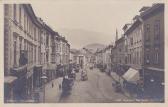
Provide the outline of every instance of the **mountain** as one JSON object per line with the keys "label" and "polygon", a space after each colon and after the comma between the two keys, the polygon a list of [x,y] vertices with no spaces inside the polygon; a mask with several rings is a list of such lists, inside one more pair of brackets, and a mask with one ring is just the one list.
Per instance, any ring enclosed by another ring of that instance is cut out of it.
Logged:
{"label": "mountain", "polygon": [[96,52],[98,48],[99,50],[105,48],[105,45],[98,43],[91,43],[93,44],[89,44],[83,47],[84,48],[88,49],[89,50],[94,53],[95,52]]}
{"label": "mountain", "polygon": [[93,47],[94,49],[97,48],[96,46],[97,44],[99,49],[99,45],[101,47],[103,46],[100,44],[104,44],[104,43],[108,45],[109,43],[114,40],[112,39],[113,37],[112,35],[101,33],[103,32],[98,32],[89,30],[79,29],[67,29],[63,28],[65,29],[58,29],[58,31],[63,37],[64,35],[70,44],[72,49],[73,48],[78,49],[82,49],[83,47],[89,45],[87,44],[91,44],[95,45],[94,44],[96,45],[94,46],[90,46]]}

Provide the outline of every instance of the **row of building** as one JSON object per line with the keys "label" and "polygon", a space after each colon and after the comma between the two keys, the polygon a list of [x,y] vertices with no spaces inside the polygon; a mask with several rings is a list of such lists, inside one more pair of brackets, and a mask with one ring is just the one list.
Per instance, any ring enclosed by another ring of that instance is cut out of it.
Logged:
{"label": "row of building", "polygon": [[28,99],[32,99],[33,92],[37,89],[42,86],[42,76],[47,76],[47,81],[54,79],[60,71],[66,73],[68,69],[69,64],[70,50],[70,45],[67,40],[63,37],[57,32],[55,31],[40,18],[36,16],[31,5],[29,4],[4,4],[4,88],[4,94],[5,102],[11,101],[20,100],[26,101]]}
{"label": "row of building", "polygon": [[80,65],[78,66],[82,69],[84,69],[88,66],[87,65],[89,66],[89,64],[93,63],[93,59],[91,58],[93,58],[93,54],[89,49],[83,48],[79,50],[73,49],[70,50],[70,62],[71,64]]}
{"label": "row of building", "polygon": [[101,71],[106,71],[107,73],[111,73],[109,72],[113,69],[111,69],[112,64],[111,59],[111,53],[113,46],[114,45],[110,45],[104,48],[99,50],[99,49],[95,52],[95,56],[94,60],[95,58],[95,63],[97,67],[101,69]]}
{"label": "row of building", "polygon": [[[164,89],[164,31],[164,4],[154,4],[150,7],[146,6],[143,7],[139,10],[140,14],[135,16],[131,22],[124,25],[123,28],[124,33],[118,40],[118,33],[116,33],[116,38],[115,45],[111,46],[110,50],[109,48],[109,53],[111,49],[111,55],[107,55],[111,58],[110,59],[107,63],[111,63],[111,71],[115,72],[120,76],[124,75],[130,67],[138,71],[139,75],[140,76],[138,81],[135,82],[141,82],[143,86],[143,87],[146,91],[148,93],[154,93],[158,95],[163,95]],[[96,54],[97,59],[96,63],[98,64],[100,63],[105,64],[102,62],[106,61],[107,52],[107,49],[103,49],[105,50],[98,51]],[[130,76],[133,74],[129,74]],[[151,88],[153,92],[151,92]]]}

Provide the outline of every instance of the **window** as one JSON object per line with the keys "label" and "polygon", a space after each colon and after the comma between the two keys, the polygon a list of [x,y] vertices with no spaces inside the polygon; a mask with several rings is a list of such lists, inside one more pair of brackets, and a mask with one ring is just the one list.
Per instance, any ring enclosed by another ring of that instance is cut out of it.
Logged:
{"label": "window", "polygon": [[26,43],[26,40],[24,40],[24,50],[27,50],[26,45],[27,41]]}
{"label": "window", "polygon": [[38,30],[38,40],[40,43],[40,36],[41,38],[40,31],[40,30]]}
{"label": "window", "polygon": [[13,9],[14,13],[13,11],[14,15],[14,19],[16,22],[16,5],[15,3]]}
{"label": "window", "polygon": [[16,65],[17,61],[16,60],[17,53],[16,49],[17,51],[17,37],[15,33],[13,33],[14,40],[13,38],[14,41],[13,42],[14,51],[13,49],[14,53],[14,63],[13,61],[14,67],[18,66]]}
{"label": "window", "polygon": [[131,45],[133,45],[133,38],[130,39]]}
{"label": "window", "polygon": [[47,35],[46,40],[46,45],[49,46],[49,37],[47,32],[47,34],[46,37]]}
{"label": "window", "polygon": [[159,52],[156,52],[155,55],[155,63],[158,64],[159,60]]}
{"label": "window", "polygon": [[139,55],[139,64],[143,63],[142,62],[141,55],[141,50],[140,48]]}
{"label": "window", "polygon": [[146,38],[146,41],[149,41],[150,39],[150,25],[148,23],[146,26],[146,30],[145,34]]}
{"label": "window", "polygon": [[36,41],[37,40],[36,35],[36,28],[34,26],[34,40]]}
{"label": "window", "polygon": [[29,21],[29,32],[31,38],[31,21]]}
{"label": "window", "polygon": [[156,20],[154,26],[154,37],[155,39],[159,39],[160,31],[160,21],[158,20]]}
{"label": "window", "polygon": [[131,64],[132,62],[132,57],[130,53],[129,58],[130,56],[129,61]]}
{"label": "window", "polygon": [[34,54],[35,64],[37,62],[36,55],[36,46],[34,49]]}
{"label": "window", "polygon": [[24,30],[26,30],[26,15],[24,13]]}
{"label": "window", "polygon": [[139,64],[139,52],[137,50],[137,64]]}
{"label": "window", "polygon": [[22,17],[21,8],[21,4],[19,7],[19,20],[20,26],[22,22],[21,21],[21,15]]}
{"label": "window", "polygon": [[20,52],[21,54],[22,46],[22,38],[19,38],[19,46]]}
{"label": "window", "polygon": [[29,18],[27,16],[27,33],[29,33]]}
{"label": "window", "polygon": [[154,59],[154,64],[158,64],[159,62],[159,49],[157,48],[155,48]]}

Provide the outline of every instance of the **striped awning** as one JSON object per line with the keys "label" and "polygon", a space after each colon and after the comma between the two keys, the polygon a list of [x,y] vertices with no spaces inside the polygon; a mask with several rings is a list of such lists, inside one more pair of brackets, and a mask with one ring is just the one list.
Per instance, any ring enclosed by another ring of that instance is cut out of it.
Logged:
{"label": "striped awning", "polygon": [[4,78],[4,83],[10,84],[10,83],[14,82],[17,78],[18,77],[12,76],[7,76],[5,77]]}
{"label": "striped awning", "polygon": [[137,82],[140,78],[140,76],[139,71],[132,68],[129,68],[127,72],[123,75],[123,78],[129,82],[136,83],[137,83]]}

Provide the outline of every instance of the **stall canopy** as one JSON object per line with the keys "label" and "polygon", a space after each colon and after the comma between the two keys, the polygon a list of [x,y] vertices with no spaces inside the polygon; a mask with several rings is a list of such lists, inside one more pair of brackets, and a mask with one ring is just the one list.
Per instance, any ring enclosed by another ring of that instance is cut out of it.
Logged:
{"label": "stall canopy", "polygon": [[132,68],[129,68],[127,72],[123,75],[123,78],[129,82],[134,83],[136,83],[140,78],[140,76],[139,71]]}

